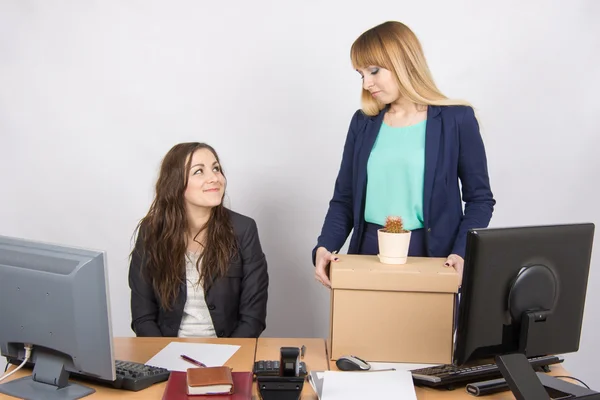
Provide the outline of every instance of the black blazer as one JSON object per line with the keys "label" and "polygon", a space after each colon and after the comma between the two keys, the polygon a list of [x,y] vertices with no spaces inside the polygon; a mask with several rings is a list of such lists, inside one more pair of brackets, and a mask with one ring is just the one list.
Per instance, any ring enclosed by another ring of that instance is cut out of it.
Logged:
{"label": "black blazer", "polygon": [[[226,276],[217,280],[209,287],[205,289],[205,299],[218,337],[258,337],[266,327],[266,314],[269,280],[265,255],[262,250],[255,220],[229,210],[233,227],[239,246],[238,257],[232,259]],[[179,294],[172,309],[168,311],[161,307],[151,284],[141,274],[144,261],[141,257],[143,244],[138,236],[131,260],[129,272],[129,285],[131,289],[131,300],[132,328],[137,336],[159,337],[163,336],[174,337],[178,335],[187,296],[187,286],[184,281],[181,285]]]}

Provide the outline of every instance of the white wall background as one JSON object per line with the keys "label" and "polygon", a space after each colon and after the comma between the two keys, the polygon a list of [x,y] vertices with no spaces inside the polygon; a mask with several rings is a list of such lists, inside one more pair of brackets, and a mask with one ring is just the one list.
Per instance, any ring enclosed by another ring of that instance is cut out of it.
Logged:
{"label": "white wall background", "polygon": [[[318,235],[332,190],[350,117],[359,106],[360,79],[349,63],[349,47],[356,37],[371,26],[393,18],[409,24],[420,38],[437,82],[446,95],[468,99],[477,106],[488,151],[492,187],[498,203],[491,226],[584,221],[600,222],[597,204],[599,163],[600,67],[600,1],[506,1],[494,4],[476,1],[306,1],[287,2],[265,1],[48,1],[0,0],[0,234],[108,250],[114,335],[131,336],[127,273],[132,231],[149,206],[160,158],[177,142],[199,140],[216,146],[229,179],[228,197],[232,208],[256,219],[269,264],[271,280],[267,336],[327,336],[329,293],[314,281],[310,253]],[[596,249],[590,280],[580,352],[567,356],[566,365],[574,375],[600,387],[594,370],[600,351],[594,344],[600,333],[600,260]]]}

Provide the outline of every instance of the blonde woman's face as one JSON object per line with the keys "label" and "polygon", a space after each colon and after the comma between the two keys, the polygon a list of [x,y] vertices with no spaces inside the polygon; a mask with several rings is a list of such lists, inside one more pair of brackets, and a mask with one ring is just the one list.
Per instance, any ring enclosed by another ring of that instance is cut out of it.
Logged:
{"label": "blonde woman's face", "polygon": [[389,104],[395,102],[400,96],[400,92],[392,71],[376,66],[370,66],[362,69],[357,69],[363,81],[363,89],[370,92],[373,97],[379,102],[383,104]]}

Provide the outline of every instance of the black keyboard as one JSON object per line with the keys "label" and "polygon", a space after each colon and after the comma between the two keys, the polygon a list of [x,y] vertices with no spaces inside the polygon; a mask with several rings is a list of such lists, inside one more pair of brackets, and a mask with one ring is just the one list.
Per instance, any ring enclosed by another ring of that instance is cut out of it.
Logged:
{"label": "black keyboard", "polygon": [[[113,388],[118,389],[132,391],[139,391],[147,388],[155,384],[168,380],[170,373],[167,369],[150,366],[140,363],[119,360],[115,360],[116,380],[107,380],[87,375],[75,373],[70,373],[70,379],[75,379]],[[8,360],[11,364],[20,365],[21,361],[9,358]],[[29,362],[23,367],[28,368],[33,368],[34,364]]]}
{"label": "black keyboard", "polygon": [[[413,381],[415,385],[451,389],[456,386],[462,386],[468,383],[503,377],[501,372],[495,363],[484,364],[467,367],[457,367],[451,364],[447,364],[411,370]],[[555,364],[562,363],[564,359],[558,356],[542,356],[540,357],[533,357],[528,359],[531,366],[537,371],[549,372],[548,366]]]}
{"label": "black keyboard", "polygon": [[168,380],[170,373],[167,369],[145,365],[145,364],[126,361],[115,360],[116,374],[116,378],[114,381],[101,379],[85,375],[74,373],[69,374],[72,378],[118,389],[133,391],[139,391],[147,388],[155,384]]}

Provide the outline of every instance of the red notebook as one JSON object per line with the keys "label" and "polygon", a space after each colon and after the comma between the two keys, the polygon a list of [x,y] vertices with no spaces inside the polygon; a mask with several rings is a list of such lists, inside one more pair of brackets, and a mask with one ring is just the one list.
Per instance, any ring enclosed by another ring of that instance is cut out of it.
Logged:
{"label": "red notebook", "polygon": [[169,378],[163,395],[162,400],[252,400],[252,391],[253,377],[252,372],[232,372],[232,376],[234,385],[234,393],[230,395],[188,395],[186,388],[186,372],[172,371]]}

